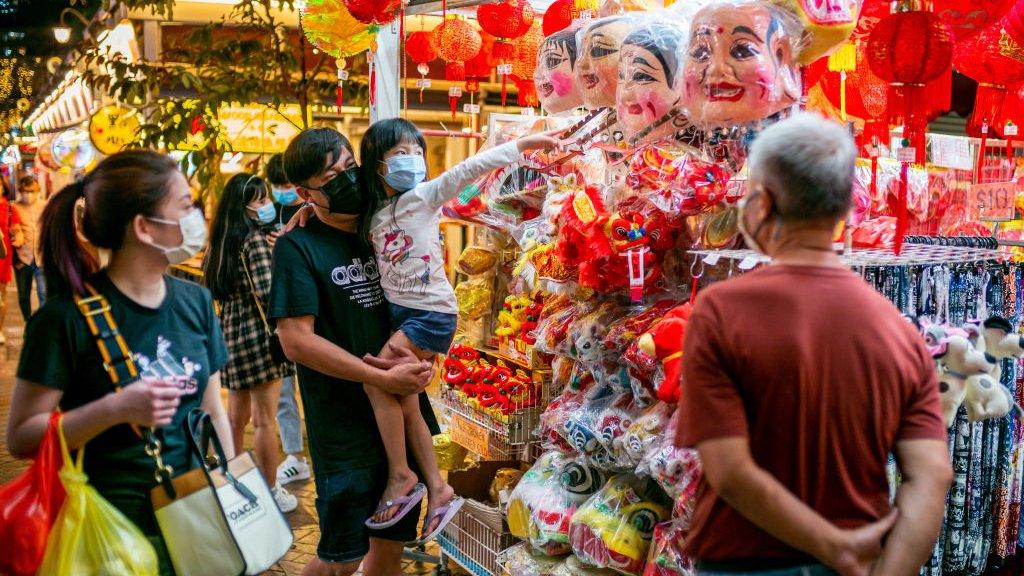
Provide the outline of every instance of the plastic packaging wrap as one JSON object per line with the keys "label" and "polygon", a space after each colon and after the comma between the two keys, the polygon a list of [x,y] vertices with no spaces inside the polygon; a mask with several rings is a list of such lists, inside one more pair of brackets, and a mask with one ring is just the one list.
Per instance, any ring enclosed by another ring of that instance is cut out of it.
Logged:
{"label": "plastic packaging wrap", "polygon": [[534,76],[534,80],[541,107],[550,114],[557,114],[583,106],[583,100],[580,85],[576,82],[575,69],[578,58],[578,50],[575,29],[565,29],[549,36],[542,41],[538,53],[538,61]]}
{"label": "plastic packaging wrap", "polygon": [[576,452],[574,447],[567,439],[566,425],[570,416],[581,408],[584,400],[584,392],[568,387],[563,392],[552,400],[540,417],[539,432],[542,448],[547,451],[557,451],[564,454],[572,454]]}
{"label": "plastic packaging wrap", "polygon": [[547,489],[558,484],[558,476],[565,462],[565,457],[557,452],[547,452],[542,454],[530,469],[523,476],[511,493],[506,510],[509,529],[512,534],[519,539],[526,540],[530,535],[530,519],[533,511]]}
{"label": "plastic packaging wrap", "polygon": [[548,316],[541,319],[537,328],[538,338],[536,349],[544,353],[562,356],[569,356],[573,342],[569,339],[569,327],[587,310],[584,304],[574,303]]}
{"label": "plastic packaging wrap", "polygon": [[675,411],[672,416],[659,442],[654,443],[651,449],[643,458],[637,468],[637,475],[652,477],[675,501],[690,502],[695,494],[702,475],[702,468],[697,450],[690,448],[679,448],[674,445],[678,423],[679,412]]}
{"label": "plastic packaging wrap", "polygon": [[565,558],[547,556],[532,550],[527,543],[519,543],[501,552],[498,558],[498,563],[503,566],[506,573],[512,576],[553,576],[558,567],[564,564]]}
{"label": "plastic packaging wrap", "polygon": [[690,28],[690,44],[680,87],[687,116],[695,124],[708,128],[725,128],[761,121],[796,103],[801,94],[800,77],[795,58],[804,27],[791,12],[754,0],[722,0],[709,3],[694,15]]}
{"label": "plastic packaging wrap", "polygon": [[708,161],[690,149],[665,143],[659,143],[645,147],[631,158],[626,183],[636,193],[647,198],[665,213],[687,215],[706,212],[720,205],[729,198],[728,184],[732,174],[719,163]]}
{"label": "plastic packaging wrap", "polygon": [[591,110],[614,107],[618,81],[620,56],[622,43],[640,20],[636,16],[625,15],[602,18],[590,22],[580,29],[577,36],[577,42],[579,53],[574,71],[576,83],[581,87],[582,98],[584,106]]}
{"label": "plastic packaging wrap", "polygon": [[629,426],[619,442],[615,446],[614,452],[617,459],[626,461],[637,467],[646,455],[653,450],[655,445],[661,441],[676,406],[659,402],[650,406]]}
{"label": "plastic packaging wrap", "polygon": [[597,568],[585,565],[582,561],[574,556],[569,556],[562,565],[556,568],[553,573],[553,576],[615,576],[618,574],[614,570]]}
{"label": "plastic packaging wrap", "polygon": [[621,131],[627,146],[632,147],[641,142],[657,140],[673,133],[685,123],[680,107],[681,94],[675,87],[682,70],[686,38],[683,23],[666,21],[667,14],[661,13],[639,25],[624,38],[620,53],[616,99],[617,125]]}
{"label": "plastic packaging wrap", "polygon": [[569,461],[564,464],[557,477],[557,483],[546,485],[546,489],[538,495],[535,505],[532,509],[530,527],[530,544],[534,549],[551,556],[562,555],[572,552],[569,542],[569,532],[570,520],[578,508],[604,485],[606,477],[599,469],[582,461]]}
{"label": "plastic packaging wrap", "polygon": [[615,356],[617,369],[629,379],[630,387],[637,401],[638,406],[644,407],[650,405],[655,399],[655,388],[651,377],[652,373],[634,370],[629,370],[629,365],[624,361],[624,356],[631,345],[666,313],[676,305],[676,301],[671,299],[664,299],[656,302],[652,305],[634,310],[631,309],[630,314],[612,323],[604,339],[604,348]]}
{"label": "plastic packaging wrap", "polygon": [[679,520],[674,519],[658,524],[655,529],[653,541],[647,563],[644,569],[643,576],[697,576],[697,572],[693,561],[682,552],[685,539],[688,534],[688,528]]}
{"label": "plastic packaging wrap", "polygon": [[615,448],[639,414],[633,395],[627,392],[586,401],[580,410],[570,414],[565,426],[567,439],[572,446],[591,463],[604,470],[626,470],[631,468],[628,460],[620,460],[614,456]]}
{"label": "plastic packaging wrap", "polygon": [[585,503],[573,516],[570,528],[570,538],[573,551],[584,563],[603,568],[611,568],[623,574],[639,576],[645,563],[656,525],[669,517],[664,495],[654,484],[630,475],[622,474],[614,477],[596,494]]}

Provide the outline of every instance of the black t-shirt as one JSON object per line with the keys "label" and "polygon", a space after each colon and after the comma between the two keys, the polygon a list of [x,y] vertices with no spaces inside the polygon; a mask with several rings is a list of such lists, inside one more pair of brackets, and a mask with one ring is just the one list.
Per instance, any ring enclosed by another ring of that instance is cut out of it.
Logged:
{"label": "black t-shirt", "polygon": [[[379,353],[391,335],[386,298],[379,282],[378,268],[371,249],[355,234],[343,232],[326,225],[313,217],[304,228],[297,228],[281,237],[275,245],[273,277],[269,313],[272,319],[315,316],[314,332],[356,356]],[[336,472],[352,467],[375,466],[384,461],[383,447],[370,404],[360,383],[340,380],[298,364],[299,386],[305,412],[307,432],[314,470],[318,475]],[[421,404],[428,427],[436,434],[437,424],[425,396],[421,394]]]}
{"label": "black t-shirt", "polygon": [[[108,299],[114,319],[143,374],[184,374],[183,385],[186,391],[172,423],[162,430],[164,438],[162,457],[178,474],[189,469],[190,461],[187,440],[182,424],[189,411],[200,406],[210,375],[219,371],[227,361],[227,352],[209,292],[196,284],[165,275],[166,297],[158,309],[147,308],[131,300],[116,288],[102,270],[91,281],[92,285]],[[63,391],[60,408],[70,410],[92,402],[113,391],[114,386],[105,370],[95,341],[77,307],[70,296],[49,298],[27,324],[17,374],[20,379]],[[106,429],[86,445],[84,462],[90,483],[147,533],[157,533],[148,496],[154,484],[154,460],[145,454],[143,442],[126,423]]]}

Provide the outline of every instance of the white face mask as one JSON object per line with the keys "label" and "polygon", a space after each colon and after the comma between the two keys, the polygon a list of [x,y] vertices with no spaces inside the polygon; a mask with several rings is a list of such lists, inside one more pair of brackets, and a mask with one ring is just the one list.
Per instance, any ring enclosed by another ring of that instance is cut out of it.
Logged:
{"label": "white face mask", "polygon": [[205,219],[201,211],[193,208],[189,213],[178,221],[149,217],[147,219],[154,222],[170,225],[178,225],[182,235],[182,243],[175,247],[168,247],[153,243],[149,244],[162,252],[168,261],[172,265],[181,263],[196,255],[205,245],[207,237],[207,228]]}

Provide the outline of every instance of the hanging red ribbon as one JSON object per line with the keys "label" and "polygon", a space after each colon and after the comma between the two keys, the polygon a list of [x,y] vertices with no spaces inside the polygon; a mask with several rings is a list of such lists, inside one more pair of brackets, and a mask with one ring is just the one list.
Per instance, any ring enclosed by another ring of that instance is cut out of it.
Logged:
{"label": "hanging red ribbon", "polygon": [[699,280],[695,275],[692,279],[690,299],[689,302],[694,305],[698,290]]}
{"label": "hanging red ribbon", "polygon": [[901,253],[904,238],[908,223],[907,195],[908,189],[908,178],[909,162],[902,162],[901,165],[899,189],[896,226],[894,242],[894,251],[897,256]]}
{"label": "hanging red ribbon", "polygon": [[977,179],[980,183],[981,180],[985,154],[987,145],[987,140],[989,129],[989,125],[986,119],[981,126],[981,135],[975,171]]}
{"label": "hanging red ribbon", "polygon": [[872,200],[878,197],[877,181],[878,163],[878,157],[876,152],[873,152],[870,157],[871,165],[870,193]]}

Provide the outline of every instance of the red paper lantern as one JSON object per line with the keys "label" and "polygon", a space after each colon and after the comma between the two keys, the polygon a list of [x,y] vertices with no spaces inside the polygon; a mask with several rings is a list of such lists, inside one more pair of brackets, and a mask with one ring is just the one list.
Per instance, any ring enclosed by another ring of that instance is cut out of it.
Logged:
{"label": "red paper lantern", "polygon": [[917,162],[925,163],[925,132],[929,114],[934,112],[932,103],[925,89],[925,84],[950,73],[953,50],[953,41],[949,28],[932,13],[923,11],[896,12],[877,23],[869,38],[866,51],[866,58],[871,70],[881,79],[890,83],[887,107],[890,122],[894,124],[900,123],[904,124],[904,137],[908,138],[917,151]]}
{"label": "red paper lantern", "polygon": [[865,0],[862,6],[857,24],[851,36],[850,41],[855,43],[866,42],[871,33],[876,25],[891,14],[891,2],[888,0]]}
{"label": "red paper lantern", "polygon": [[477,8],[477,20],[484,31],[496,37],[496,42],[494,48],[494,56],[503,62],[510,60],[514,55],[515,51],[514,44],[510,41],[525,35],[530,29],[535,17],[534,8],[525,0],[507,0],[497,4],[483,4]]}
{"label": "red paper lantern", "polygon": [[959,42],[981,32],[992,25],[1008,12],[1016,0],[933,0],[933,12],[944,22],[949,25],[955,40]]}
{"label": "red paper lantern", "polygon": [[594,9],[588,2],[582,2],[579,0],[555,0],[548,8],[543,17],[542,31],[544,36],[547,37],[568,27],[586,11]]}
{"label": "red paper lantern", "polygon": [[516,53],[511,63],[512,68],[511,73],[518,90],[517,104],[522,107],[532,107],[537,105],[538,101],[533,79],[540,45],[543,39],[542,30],[540,24],[535,24],[519,41],[516,47]]}
{"label": "red paper lantern", "polygon": [[395,20],[402,8],[402,0],[342,0],[352,17],[361,22],[369,24],[385,25]]}
{"label": "red paper lantern", "polygon": [[491,71],[496,67],[497,60],[494,56],[493,51],[495,44],[495,38],[486,32],[479,32],[481,39],[481,47],[477,55],[465,63],[465,73],[467,78],[481,79],[489,79],[491,75]]}
{"label": "red paper lantern", "polygon": [[1020,45],[1024,45],[1024,2],[1019,2],[1002,18],[1001,23],[1003,29],[1011,40]]}
{"label": "red paper lantern", "polygon": [[422,79],[417,83],[420,88],[419,101],[423,102],[423,91],[426,87],[428,83],[426,78],[430,71],[429,63],[437,58],[438,54],[433,41],[431,33],[426,31],[417,31],[411,33],[406,40],[405,45],[407,55],[413,62],[417,64],[416,68]]}
{"label": "red paper lantern", "polygon": [[481,49],[482,41],[480,34],[472,25],[458,16],[450,16],[434,29],[432,34],[438,54],[446,63],[445,79],[453,81],[461,81],[465,79],[465,63],[475,57]]}
{"label": "red paper lantern", "polygon": [[979,83],[973,112],[968,121],[967,129],[969,134],[981,138],[984,124],[989,124],[991,129],[988,135],[999,135],[1003,127],[997,125],[1001,116],[1008,85],[1024,81],[1024,50],[1003,31],[1001,24],[996,24],[958,44],[954,52],[954,65],[960,73],[973,79]]}

